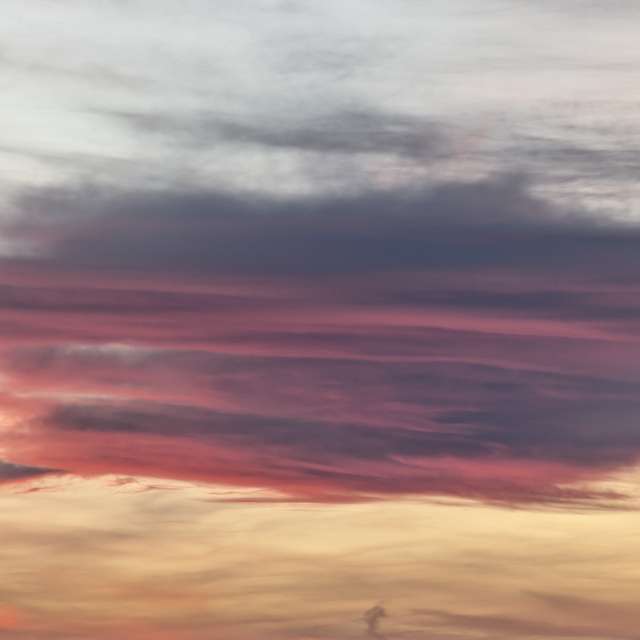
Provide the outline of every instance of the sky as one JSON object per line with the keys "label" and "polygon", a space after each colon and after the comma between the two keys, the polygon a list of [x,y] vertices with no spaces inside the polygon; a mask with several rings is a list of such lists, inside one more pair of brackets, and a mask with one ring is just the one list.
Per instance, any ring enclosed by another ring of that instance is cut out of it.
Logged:
{"label": "sky", "polygon": [[0,541],[0,639],[5,640],[475,640],[637,640],[640,531],[640,156],[638,4],[630,0],[217,0],[182,0],[4,0],[0,32]]}

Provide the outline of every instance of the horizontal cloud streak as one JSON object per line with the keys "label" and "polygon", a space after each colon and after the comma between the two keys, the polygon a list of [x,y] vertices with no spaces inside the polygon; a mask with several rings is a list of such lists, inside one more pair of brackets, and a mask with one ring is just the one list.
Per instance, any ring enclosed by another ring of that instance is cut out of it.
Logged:
{"label": "horizontal cloud streak", "polygon": [[452,151],[441,129],[433,122],[415,117],[382,113],[362,109],[318,115],[292,123],[290,117],[283,121],[252,123],[238,121],[213,114],[190,115],[182,118],[175,115],[155,113],[102,112],[107,116],[121,120],[138,132],[158,135],[181,145],[207,147],[221,143],[245,144],[323,154],[395,154],[421,160],[434,160]]}
{"label": "horizontal cloud streak", "polygon": [[13,482],[34,479],[48,474],[55,473],[55,471],[51,469],[41,468],[15,464],[0,460],[0,484],[7,482]]}

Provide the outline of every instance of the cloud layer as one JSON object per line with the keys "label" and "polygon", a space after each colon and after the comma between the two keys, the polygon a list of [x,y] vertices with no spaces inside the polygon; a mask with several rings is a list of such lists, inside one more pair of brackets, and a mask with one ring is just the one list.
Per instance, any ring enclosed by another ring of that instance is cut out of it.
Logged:
{"label": "cloud layer", "polygon": [[617,498],[587,486],[635,463],[640,455],[637,302],[640,232],[559,209],[532,195],[524,179],[506,175],[491,181],[444,183],[430,189],[293,200],[241,197],[218,192],[138,191],[104,192],[98,189],[32,190],[15,202],[19,214],[4,226],[15,250],[2,259],[0,318],[2,370],[7,380],[7,457],[17,463],[83,475],[121,473],[270,488],[292,499],[330,501],[359,500],[406,494],[451,495],[512,504],[537,502],[566,504]]}

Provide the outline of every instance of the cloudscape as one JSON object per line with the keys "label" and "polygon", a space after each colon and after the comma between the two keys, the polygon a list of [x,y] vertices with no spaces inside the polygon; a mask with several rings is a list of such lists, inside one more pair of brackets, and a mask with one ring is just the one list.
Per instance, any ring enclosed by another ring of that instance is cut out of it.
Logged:
{"label": "cloudscape", "polygon": [[8,0],[0,26],[3,77],[0,236],[0,563],[0,637],[10,640],[180,640],[521,639],[637,639],[640,484],[640,192],[636,180],[640,134],[634,78],[640,55],[636,39],[640,8],[625,0],[594,2],[306,0],[31,2]]}

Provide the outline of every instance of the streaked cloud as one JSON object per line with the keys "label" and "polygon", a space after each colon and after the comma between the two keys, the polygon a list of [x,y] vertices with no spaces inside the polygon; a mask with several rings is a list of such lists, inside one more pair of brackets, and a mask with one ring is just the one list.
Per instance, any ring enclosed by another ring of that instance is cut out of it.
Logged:
{"label": "streaked cloud", "polygon": [[15,202],[18,213],[5,229],[21,252],[5,258],[1,327],[6,346],[2,365],[19,407],[8,447],[20,464],[57,468],[83,475],[118,473],[266,488],[297,500],[337,502],[406,495],[450,495],[513,505],[537,503],[575,505],[622,500],[621,494],[588,486],[636,463],[640,450],[635,424],[638,411],[636,282],[640,237],[635,227],[559,208],[533,194],[524,179],[508,175],[492,181],[446,183],[420,191],[280,200],[212,192],[105,192],[101,189],[31,190]]}

